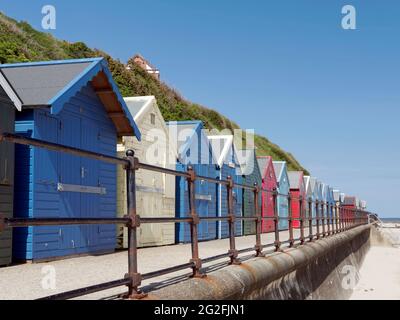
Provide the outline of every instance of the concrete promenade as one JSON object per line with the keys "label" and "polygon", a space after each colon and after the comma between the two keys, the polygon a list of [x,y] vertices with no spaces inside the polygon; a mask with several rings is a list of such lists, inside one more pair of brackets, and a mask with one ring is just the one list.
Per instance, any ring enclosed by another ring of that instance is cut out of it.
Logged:
{"label": "concrete promenade", "polygon": [[[116,253],[98,256],[87,256],[45,263],[30,263],[12,266],[0,269],[0,299],[34,299],[83,287],[123,278],[128,268],[126,251],[116,252]],[[138,249],[139,270],[142,274],[177,265],[187,263],[191,257],[190,244],[180,244],[169,246]],[[202,259],[227,252],[229,248],[229,239],[202,242],[199,246],[200,255]],[[186,278],[191,271],[187,269],[182,271],[151,279],[143,282],[143,286],[150,286],[160,287]],[[117,298],[114,296],[126,292],[125,286],[85,296],[78,299],[100,299]],[[237,250],[255,246],[255,236],[236,237]],[[224,258],[203,265],[210,271],[226,266],[230,258]],[[52,282],[45,281],[54,269],[56,277],[56,287],[44,289],[42,283],[48,286]],[[274,233],[262,234],[262,244],[274,243]],[[282,242],[288,240],[288,231],[282,231],[279,238]],[[247,252],[239,257],[247,259],[253,257],[254,252]],[[295,238],[300,237],[300,231],[295,228],[294,233]],[[264,250],[272,253],[273,247]],[[307,228],[304,236],[309,236]],[[288,243],[281,246],[286,248]]]}

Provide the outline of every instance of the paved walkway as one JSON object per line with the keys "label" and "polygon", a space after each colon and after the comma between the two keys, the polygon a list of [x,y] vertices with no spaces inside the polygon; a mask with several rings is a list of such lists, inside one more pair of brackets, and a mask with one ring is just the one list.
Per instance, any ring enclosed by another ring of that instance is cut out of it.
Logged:
{"label": "paved walkway", "polygon": [[[35,299],[71,290],[115,280],[122,278],[127,271],[127,251],[123,251],[106,255],[80,257],[47,263],[27,264],[18,265],[0,269],[0,300],[21,299]],[[186,263],[191,259],[190,243],[168,246],[138,249],[138,264],[139,270],[142,274]],[[199,243],[200,257],[204,258],[220,254],[226,253],[229,248],[229,239],[204,242]],[[143,282],[143,286],[160,286],[167,285],[174,281],[178,281],[187,276],[190,269],[151,279]],[[126,287],[120,287],[79,298],[80,299],[104,299],[113,298],[117,295],[125,292]],[[237,250],[255,246],[255,236],[236,237]],[[42,284],[49,284],[46,275],[50,274],[54,269],[56,276],[55,289],[43,289]],[[212,269],[224,267],[229,259],[224,258],[204,265],[204,267]],[[262,234],[262,244],[274,243],[274,233]],[[288,237],[288,231],[281,231],[280,236],[281,241],[286,241]],[[250,258],[255,252],[248,252],[240,257]],[[294,230],[294,238],[300,237],[300,230]],[[304,236],[308,236],[307,230]]]}

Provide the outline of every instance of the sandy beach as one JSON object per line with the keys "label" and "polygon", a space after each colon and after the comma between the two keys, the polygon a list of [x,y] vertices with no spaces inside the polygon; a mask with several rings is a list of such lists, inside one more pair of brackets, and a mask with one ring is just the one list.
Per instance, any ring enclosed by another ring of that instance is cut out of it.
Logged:
{"label": "sandy beach", "polygon": [[393,228],[395,225],[385,224],[385,228],[381,229],[381,232],[394,246],[372,246],[365,259],[360,271],[360,280],[351,297],[351,300],[400,300],[400,228]]}

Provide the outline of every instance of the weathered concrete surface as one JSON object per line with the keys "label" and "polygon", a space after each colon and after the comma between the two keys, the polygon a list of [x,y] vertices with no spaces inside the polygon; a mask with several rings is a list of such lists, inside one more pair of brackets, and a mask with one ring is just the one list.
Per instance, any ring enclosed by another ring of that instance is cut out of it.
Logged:
{"label": "weathered concrete surface", "polygon": [[[62,260],[32,264],[23,264],[0,268],[0,300],[27,299],[38,299],[46,296],[122,278],[128,269],[127,250],[106,255],[86,256]],[[147,248],[139,248],[138,253],[138,263],[139,271],[144,274],[188,262],[191,257],[191,244],[180,244],[168,246]],[[147,291],[187,279],[190,274],[190,269],[180,271],[143,281],[143,289]],[[229,238],[198,243],[201,259],[228,252],[229,247]],[[120,287],[99,292],[78,298],[91,300],[100,299],[113,299],[118,295],[126,293],[126,287]],[[255,235],[235,238],[238,250],[255,246]],[[229,259],[225,257],[218,260],[203,264],[207,271],[224,268]],[[48,273],[48,268],[54,269],[56,279],[55,287],[43,287],[42,283]],[[274,243],[274,233],[262,234],[261,239],[263,244]],[[280,231],[280,237],[282,241],[287,240],[289,236],[288,231]],[[297,228],[294,232],[296,239],[301,234]],[[248,255],[252,255],[254,252],[239,255],[241,259]],[[288,245],[283,243],[283,247]]]}
{"label": "weathered concrete surface", "polygon": [[356,274],[351,274],[357,282],[358,272],[364,257],[370,246],[370,226],[360,226],[352,230],[292,249],[286,249],[282,252],[273,254],[263,258],[256,258],[248,261],[239,266],[231,266],[212,273],[202,279],[191,279],[154,291],[149,295],[148,299],[185,299],[201,300],[208,299],[212,300],[269,299],[348,299],[353,291],[344,284],[346,274],[341,273],[345,265]]}

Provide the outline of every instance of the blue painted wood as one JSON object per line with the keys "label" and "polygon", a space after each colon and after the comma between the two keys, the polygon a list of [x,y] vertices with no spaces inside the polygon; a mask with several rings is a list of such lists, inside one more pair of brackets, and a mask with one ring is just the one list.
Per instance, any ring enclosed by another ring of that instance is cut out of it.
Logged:
{"label": "blue painted wood", "polygon": [[[276,172],[277,176],[278,187],[277,190],[279,194],[277,198],[277,202],[278,206],[277,208],[279,217],[286,218],[288,217],[289,211],[288,200],[288,196],[290,192],[290,188],[286,162],[284,162],[282,167],[281,172]],[[288,230],[288,219],[280,219],[278,226],[279,230]]]}
{"label": "blue painted wood", "polygon": [[[261,189],[263,185],[262,183],[263,179],[259,164],[257,160],[255,149],[253,152],[253,156],[251,157],[253,170],[251,172],[242,172],[243,176],[243,184],[251,186],[257,184]],[[254,192],[250,190],[242,190],[243,195],[242,199],[243,203],[243,216],[253,216],[256,214],[255,209]],[[255,221],[243,221],[243,235],[251,235],[256,233],[256,225]],[[259,212],[262,213],[262,202],[261,191],[258,198],[258,204]]]}
{"label": "blue painted wood", "polygon": [[[192,136],[188,140],[186,146],[183,146],[178,152],[179,159],[176,166],[177,171],[187,172],[189,166],[192,166],[197,175],[215,178],[217,177],[215,165],[212,162],[212,154],[206,137],[202,131],[203,127],[203,123],[196,121],[184,121],[182,122],[167,123],[168,126],[177,125],[178,127],[193,124],[194,128]],[[196,210],[197,214],[201,217],[215,217],[217,212],[216,205],[216,201],[217,197],[215,184],[204,181],[197,180],[195,184],[196,196],[198,198],[195,202]],[[186,178],[176,177],[176,217],[187,217],[190,215],[189,206],[189,199],[188,186]],[[216,239],[216,223],[203,221],[198,225],[198,236],[200,241],[211,240]],[[187,243],[191,241],[190,224],[186,223],[176,224],[176,242],[181,243]],[[188,160],[190,156],[197,153],[196,159]],[[204,200],[204,197],[211,197],[211,200]]]}
{"label": "blue painted wood", "polygon": [[[226,180],[230,176],[232,177],[235,184],[243,184],[243,178],[241,174],[241,170],[240,165],[235,155],[234,148],[232,144],[231,150],[228,154],[228,157],[220,168],[218,168],[219,176],[220,180]],[[228,200],[226,186],[219,187],[218,197],[219,201],[218,209],[219,215],[223,217],[228,216]],[[235,186],[233,191],[234,203],[234,211],[235,215],[239,217],[243,216],[243,190]],[[218,222],[218,237],[222,239],[223,238],[229,238],[229,227],[228,222],[224,221]],[[235,236],[243,236],[243,224],[241,220],[237,220],[235,223]]]}
{"label": "blue painted wood", "polygon": [[[16,163],[17,171],[15,189],[15,200],[18,204],[15,211],[16,217],[116,217],[116,166],[98,161],[42,149],[16,145]],[[53,115],[47,110],[24,111],[16,117],[16,132],[31,137],[114,156],[116,155],[117,132],[112,121],[108,116],[103,105],[89,84],[80,90],[64,107],[59,114]],[[20,260],[40,260],[86,253],[113,252],[115,245],[115,225],[95,225],[91,226],[33,227],[14,229],[14,258]],[[63,183],[106,188],[107,192],[103,195],[58,191],[57,183]]]}

